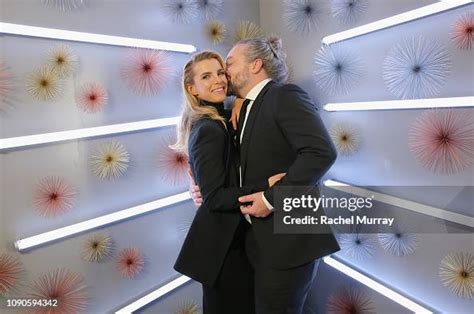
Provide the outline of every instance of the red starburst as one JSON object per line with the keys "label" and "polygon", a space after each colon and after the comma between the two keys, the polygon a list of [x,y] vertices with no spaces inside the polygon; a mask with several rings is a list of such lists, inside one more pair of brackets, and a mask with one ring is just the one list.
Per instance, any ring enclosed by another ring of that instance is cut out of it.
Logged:
{"label": "red starburst", "polygon": [[55,217],[69,210],[73,207],[73,200],[75,195],[77,194],[73,187],[62,178],[55,176],[51,176],[41,179],[36,188],[33,203],[33,205],[40,215],[47,217]]}
{"label": "red starburst", "polygon": [[128,86],[140,96],[155,95],[160,91],[172,73],[172,69],[169,65],[169,57],[167,53],[159,50],[143,49],[138,49],[133,51],[129,54],[126,62],[122,70],[122,76]]}
{"label": "red starburst", "polygon": [[84,111],[88,113],[94,113],[102,110],[107,103],[108,99],[108,95],[106,89],[101,85],[97,83],[91,83],[85,85],[80,89],[76,95],[76,102],[79,108]]}
{"label": "red starburst", "polygon": [[143,256],[140,251],[136,248],[125,248],[119,252],[117,262],[117,268],[120,273],[125,277],[129,278],[133,278],[137,276],[142,270],[144,266],[144,260]]}
{"label": "red starburst", "polygon": [[336,314],[344,314],[361,313],[374,314],[376,313],[372,302],[368,296],[364,294],[361,290],[357,290],[353,288],[340,288],[330,295],[327,304],[327,313]]}
{"label": "red starburst", "polygon": [[0,254],[0,295],[4,295],[13,291],[15,291],[15,287],[16,287],[19,281],[20,277],[23,272],[23,268],[22,265],[17,258],[5,253]]}
{"label": "red starburst", "polygon": [[189,181],[188,174],[189,166],[188,159],[187,155],[182,152],[176,151],[170,148],[170,145],[175,142],[175,137],[169,136],[163,139],[159,146],[157,162],[158,162],[158,168],[160,172],[161,176],[166,182],[171,184],[175,186],[186,185]]}
{"label": "red starburst", "polygon": [[409,146],[417,161],[430,170],[438,173],[447,174],[459,172],[469,167],[474,159],[474,125],[472,119],[472,113],[450,110],[443,111],[439,110],[431,110],[423,113],[413,124],[409,132]]}
{"label": "red starburst", "polygon": [[32,298],[52,300],[57,300],[56,307],[52,306],[38,307],[32,308],[35,313],[73,313],[82,312],[85,310],[87,303],[86,301],[85,286],[82,276],[66,269],[56,269],[56,270],[41,276],[34,283],[32,287],[33,292],[31,294]]}
{"label": "red starburst", "polygon": [[468,12],[457,19],[452,26],[452,30],[450,34],[452,41],[456,44],[458,48],[463,49],[472,49],[472,44],[474,40],[474,12]]}

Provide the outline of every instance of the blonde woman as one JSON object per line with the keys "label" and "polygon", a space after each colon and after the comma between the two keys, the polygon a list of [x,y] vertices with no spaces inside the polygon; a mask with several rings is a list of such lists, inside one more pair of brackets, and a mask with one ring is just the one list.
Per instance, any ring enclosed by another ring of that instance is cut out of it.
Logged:
{"label": "blonde woman", "polygon": [[203,51],[193,56],[184,68],[182,86],[185,98],[181,121],[178,127],[178,142],[172,147],[188,154],[192,175],[200,189],[203,201],[196,214],[174,267],[179,272],[201,283],[203,288],[203,310],[205,314],[218,314],[227,313],[250,314],[255,312],[254,297],[253,272],[245,255],[244,236],[248,225],[240,211],[238,198],[244,195],[265,190],[279,179],[282,175],[276,175],[255,186],[249,187],[238,187],[238,169],[233,138],[233,129],[229,124],[229,113],[225,111],[223,103],[227,94],[228,85],[225,69],[225,64],[221,56],[211,51]]}

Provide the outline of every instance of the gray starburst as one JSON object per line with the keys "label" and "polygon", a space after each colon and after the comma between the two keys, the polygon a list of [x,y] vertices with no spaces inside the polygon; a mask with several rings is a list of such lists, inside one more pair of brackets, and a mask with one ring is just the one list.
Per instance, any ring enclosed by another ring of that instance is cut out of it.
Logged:
{"label": "gray starburst", "polygon": [[333,16],[343,24],[351,24],[357,22],[363,14],[367,11],[368,5],[368,0],[332,0],[332,4],[331,7]]}
{"label": "gray starburst", "polygon": [[86,2],[86,0],[42,0],[43,4],[53,7],[61,11],[70,11],[77,10],[85,6]]}
{"label": "gray starburst", "polygon": [[413,254],[418,246],[418,239],[415,234],[409,233],[396,232],[394,233],[382,233],[378,234],[378,238],[380,243],[383,248],[391,254],[397,256],[404,256]]}
{"label": "gray starburst", "polygon": [[401,99],[408,99],[427,98],[437,96],[445,83],[450,73],[451,63],[450,56],[447,50],[439,42],[425,39],[424,37],[414,37],[397,45],[390,50],[383,63],[383,78],[388,89],[393,95]]}
{"label": "gray starburst", "polygon": [[347,94],[351,91],[363,74],[363,69],[364,65],[361,59],[349,51],[341,48],[340,46],[334,45],[330,46],[324,46],[317,52],[314,60],[316,68],[314,72],[314,80],[316,85],[323,91],[331,95],[338,94]]}
{"label": "gray starburst", "polygon": [[196,2],[196,6],[199,12],[200,17],[201,17],[206,20],[211,20],[217,18],[222,12],[222,10],[223,0],[195,0]]}
{"label": "gray starburst", "polygon": [[373,257],[376,247],[376,242],[373,235],[369,234],[357,233],[346,233],[338,235],[338,241],[341,246],[342,252],[348,256],[358,260],[361,260]]}
{"label": "gray starburst", "polygon": [[162,6],[163,9],[170,18],[172,22],[183,24],[187,24],[193,21],[197,18],[198,14],[197,7],[197,3],[193,0],[166,0]]}
{"label": "gray starburst", "polygon": [[304,35],[308,34],[311,31],[318,27],[318,23],[323,11],[322,2],[313,0],[284,0],[284,17],[286,24],[290,31]]}

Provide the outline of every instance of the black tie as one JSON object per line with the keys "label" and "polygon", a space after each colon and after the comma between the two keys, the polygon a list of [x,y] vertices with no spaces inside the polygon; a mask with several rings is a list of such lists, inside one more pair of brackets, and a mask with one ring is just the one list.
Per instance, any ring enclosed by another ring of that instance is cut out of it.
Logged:
{"label": "black tie", "polygon": [[251,101],[250,99],[245,99],[242,106],[240,110],[239,116],[238,127],[236,137],[237,135],[236,142],[236,146],[238,149],[239,154],[240,152],[240,140],[246,115],[248,106]]}

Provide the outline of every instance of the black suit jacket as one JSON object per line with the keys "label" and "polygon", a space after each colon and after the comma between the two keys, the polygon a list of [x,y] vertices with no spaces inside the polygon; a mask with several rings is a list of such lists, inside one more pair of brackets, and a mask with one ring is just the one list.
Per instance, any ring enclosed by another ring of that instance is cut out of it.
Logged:
{"label": "black suit jacket", "polygon": [[[298,86],[290,84],[281,85],[270,81],[262,90],[254,102],[249,114],[243,136],[240,155],[242,168],[243,185],[251,185],[271,176],[277,173],[287,172],[286,176],[274,186],[264,192],[266,199],[273,204],[274,191],[276,186],[314,186],[319,196],[319,182],[334,162],[337,156],[334,146],[314,105],[307,94]],[[277,234],[273,233],[274,213],[264,219],[252,217],[252,228],[258,244],[259,254],[266,265],[273,268],[284,269],[301,265],[339,250],[338,243],[328,227],[325,234]],[[276,206],[275,211],[282,210]]]}
{"label": "black suit jacket", "polygon": [[197,281],[210,286],[214,284],[218,276],[226,255],[232,242],[239,223],[244,223],[239,207],[238,198],[241,196],[268,189],[268,178],[257,181],[250,187],[238,188],[238,172],[234,160],[236,156],[232,135],[228,131],[232,127],[226,127],[220,122],[206,118],[202,118],[193,125],[189,139],[189,161],[193,175],[200,188],[203,199],[203,203],[198,209],[195,217],[184,242],[174,267],[177,271],[190,277]]}

